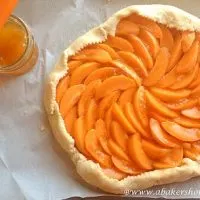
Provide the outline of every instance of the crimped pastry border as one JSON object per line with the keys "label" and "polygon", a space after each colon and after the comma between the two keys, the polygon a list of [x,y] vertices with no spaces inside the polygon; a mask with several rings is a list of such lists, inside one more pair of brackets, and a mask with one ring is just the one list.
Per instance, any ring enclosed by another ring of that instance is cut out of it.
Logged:
{"label": "crimped pastry border", "polygon": [[56,101],[56,87],[60,79],[67,74],[68,69],[67,62],[69,56],[73,55],[89,44],[102,42],[106,40],[108,34],[115,35],[116,24],[123,18],[128,16],[133,13],[138,13],[138,14],[151,19],[155,21],[180,30],[187,30],[200,32],[200,19],[182,10],[172,6],[164,5],[137,5],[135,6],[130,6],[117,12],[104,23],[88,32],[73,42],[63,53],[55,67],[48,78],[45,90],[44,101],[46,111],[52,128],[53,134],[64,150],[68,153],[75,165],[78,173],[86,182],[107,192],[117,194],[123,194],[125,190],[143,189],[158,185],[184,181],[196,176],[200,176],[200,163],[187,158],[183,158],[183,166],[173,168],[157,170],[146,172],[136,176],[129,176],[121,181],[107,177],[103,172],[99,164],[87,159],[85,156],[78,152],[74,145],[74,139],[68,134],[63,120],[59,111],[59,107]]}

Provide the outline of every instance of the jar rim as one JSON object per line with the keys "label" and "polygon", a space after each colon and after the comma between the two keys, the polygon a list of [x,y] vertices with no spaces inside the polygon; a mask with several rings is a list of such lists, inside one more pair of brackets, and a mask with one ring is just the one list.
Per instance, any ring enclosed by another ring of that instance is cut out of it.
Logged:
{"label": "jar rim", "polygon": [[8,71],[13,70],[15,70],[16,69],[18,65],[25,56],[27,53],[28,49],[30,45],[32,35],[31,35],[27,25],[26,24],[22,19],[14,15],[10,15],[10,18],[9,16],[8,21],[10,20],[14,21],[20,25],[24,30],[26,35],[27,40],[26,43],[26,47],[23,53],[16,61],[16,62],[13,63],[8,65],[2,66],[1,65],[0,70]]}

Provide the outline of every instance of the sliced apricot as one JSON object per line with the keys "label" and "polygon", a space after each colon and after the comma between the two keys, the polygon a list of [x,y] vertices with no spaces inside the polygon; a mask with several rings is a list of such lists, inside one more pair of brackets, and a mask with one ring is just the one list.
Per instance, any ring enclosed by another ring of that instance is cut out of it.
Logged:
{"label": "sliced apricot", "polygon": [[64,118],[70,109],[75,105],[76,105],[79,100],[81,95],[85,89],[85,85],[81,84],[77,85],[75,85],[67,89],[62,99],[61,98],[60,107],[60,112],[63,118]]}
{"label": "sliced apricot", "polygon": [[133,34],[137,35],[139,33],[139,29],[138,25],[137,25],[130,21],[123,19],[122,21],[121,19],[116,28],[116,33],[114,33],[118,36],[129,34]]}
{"label": "sliced apricot", "polygon": [[72,56],[72,59],[75,60],[85,61],[101,63],[107,63],[113,60],[112,59],[112,58],[108,52],[102,49],[94,49],[88,48],[90,49],[85,49],[81,51],[81,52],[74,56]]}
{"label": "sliced apricot", "polygon": [[74,122],[73,135],[75,141],[75,145],[79,151],[85,155],[88,155],[88,153],[86,149],[85,148],[85,136],[86,134],[84,120],[85,120],[84,117],[80,117]]}
{"label": "sliced apricot", "polygon": [[191,96],[194,97],[199,97],[200,95],[200,85],[198,85],[198,86],[194,88],[191,92]]}
{"label": "sliced apricot", "polygon": [[78,116],[77,115],[77,108],[75,105],[74,107],[70,109],[68,113],[66,115],[64,119],[65,125],[68,132],[69,133],[71,134],[69,135],[73,135],[72,129],[73,131],[73,125],[76,120]]}
{"label": "sliced apricot", "polygon": [[114,76],[107,79],[97,88],[96,93],[96,98],[97,100],[104,97],[105,96],[109,94],[114,91],[119,90],[127,90],[125,89],[136,87],[136,85],[135,81],[129,78],[124,75],[117,75],[119,76]]}
{"label": "sliced apricot", "polygon": [[182,109],[181,114],[189,118],[194,119],[200,119],[200,109],[199,108],[195,106],[195,107],[188,109],[183,110]]}
{"label": "sliced apricot", "polygon": [[140,29],[139,37],[140,37],[142,41],[146,44],[149,49],[150,52],[153,58],[155,58],[156,57],[158,52],[159,52],[160,47],[158,41],[152,33],[147,30],[143,29]]}
{"label": "sliced apricot", "polygon": [[120,57],[118,55],[113,48],[112,49],[109,45],[105,44],[101,43],[103,44],[98,44],[97,43],[96,48],[98,48],[102,49],[109,53],[112,59],[117,59]]}
{"label": "sliced apricot", "polygon": [[159,26],[160,25],[155,24],[157,23],[150,19],[148,19],[145,17],[141,16],[137,14],[133,14],[128,17],[127,16],[127,20],[131,20],[130,21],[135,23],[136,24],[140,25],[140,27],[145,29],[149,31],[157,38],[161,38],[162,36],[162,32]]}
{"label": "sliced apricot", "polygon": [[100,144],[102,148],[105,152],[106,153],[109,155],[111,155],[111,153],[108,147],[108,142],[107,142],[109,135],[106,129],[106,125],[104,121],[102,119],[98,119],[100,120],[97,120],[95,124],[95,128],[97,132],[97,137]]}
{"label": "sliced apricot", "polygon": [[83,64],[83,61],[76,60],[72,60],[67,63],[70,73],[71,72],[78,67]]}
{"label": "sliced apricot", "polygon": [[170,30],[166,26],[162,25],[160,25],[162,32],[162,38],[160,40],[160,46],[162,47],[166,47],[170,52],[174,44],[174,39],[172,34]]}
{"label": "sliced apricot", "polygon": [[136,88],[131,88],[129,89],[128,89],[123,92],[122,93],[120,96],[119,101],[119,105],[122,107],[120,108],[124,108],[124,105],[129,102],[132,102],[133,100],[134,95],[136,91]]}
{"label": "sliced apricot", "polygon": [[121,108],[117,103],[114,103],[112,109],[112,113],[115,120],[119,122],[126,131],[130,134],[132,134],[136,132],[136,131],[126,117]]}
{"label": "sliced apricot", "polygon": [[148,125],[148,119],[147,115],[146,102],[145,91],[143,86],[140,86],[137,91],[134,97],[133,103],[136,114],[139,120],[142,125],[142,126],[146,128]]}
{"label": "sliced apricot", "polygon": [[168,102],[177,101],[175,100],[180,100],[180,99],[188,97],[190,95],[191,91],[187,89],[177,90],[176,91],[170,90],[154,87],[151,87],[153,88],[150,88],[150,92],[161,100]]}
{"label": "sliced apricot", "polygon": [[180,100],[175,103],[171,104],[167,104],[167,108],[168,107],[173,110],[181,110],[191,108],[197,104],[198,102],[198,100],[196,99],[182,99]]}
{"label": "sliced apricot", "polygon": [[94,99],[91,99],[89,103],[88,108],[86,113],[85,118],[86,131],[88,131],[92,129],[93,127],[94,129],[94,125],[97,119],[97,105]]}
{"label": "sliced apricot", "polygon": [[150,160],[146,154],[143,149],[142,144],[141,136],[138,134],[133,134],[130,138],[128,144],[128,146],[129,154],[132,160],[136,162],[136,164],[143,169],[147,170],[151,170],[153,169],[152,165],[152,161]]}
{"label": "sliced apricot", "polygon": [[180,145],[180,141],[173,137],[167,133],[161,128],[160,123],[156,120],[152,118],[150,120],[150,129],[153,137],[156,141],[157,142],[161,145],[165,147],[174,148],[174,147],[178,147]]}
{"label": "sliced apricot", "polygon": [[124,110],[126,116],[128,120],[129,120],[136,130],[137,130],[141,133],[143,137],[148,138],[150,137],[150,134],[146,131],[145,130],[142,126],[140,121],[138,120],[132,104],[129,102],[127,103],[126,104]]}
{"label": "sliced apricot", "polygon": [[112,164],[111,157],[105,153],[103,151],[98,141],[96,130],[92,129],[89,131],[88,131],[85,137],[85,147],[86,149],[93,158],[94,159],[103,167],[112,167]]}
{"label": "sliced apricot", "polygon": [[200,122],[197,120],[192,119],[182,116],[181,116],[177,118],[174,118],[174,122],[178,123],[178,124],[188,128],[200,128]]}
{"label": "sliced apricot", "polygon": [[111,139],[109,139],[108,142],[108,146],[113,155],[114,155],[124,160],[129,161],[130,161],[130,159],[125,151],[119,146]]}
{"label": "sliced apricot", "polygon": [[150,69],[153,67],[153,60],[148,50],[148,49],[140,38],[134,35],[128,35],[127,38],[132,45],[136,54],[140,57],[141,57],[147,68]]}
{"label": "sliced apricot", "polygon": [[195,65],[197,61],[199,50],[199,41],[195,41],[192,45],[190,49],[185,53],[179,62],[178,61],[177,67],[176,69],[178,73],[186,73],[193,69],[193,68]]}
{"label": "sliced apricot", "polygon": [[162,88],[166,88],[172,85],[174,84],[172,83],[175,83],[177,79],[176,67],[175,66],[172,70],[167,73],[158,81],[157,86],[158,87]]}
{"label": "sliced apricot", "polygon": [[133,78],[138,86],[140,86],[142,81],[141,80],[141,79],[134,69],[121,61],[117,60],[115,60],[110,63],[111,65],[116,67],[122,70],[122,72],[123,72],[129,77]]}
{"label": "sliced apricot", "polygon": [[[180,76],[175,83],[171,86],[170,87],[170,88],[175,90],[180,89],[182,89],[186,87],[194,80],[196,72],[197,73],[198,73],[199,65],[198,67],[198,63],[194,68],[194,70],[189,73],[185,75]],[[192,92],[191,93],[192,95]]]}
{"label": "sliced apricot", "polygon": [[154,85],[162,78],[166,71],[168,66],[169,58],[169,53],[167,48],[163,47],[162,47],[159,52],[156,58],[155,64],[154,65],[148,76],[143,82],[144,85],[147,86],[152,86]]}
{"label": "sliced apricot", "polygon": [[175,38],[173,47],[171,51],[171,54],[168,67],[167,72],[171,71],[171,70],[177,63],[181,57],[182,53],[182,38],[180,34],[177,34]]}
{"label": "sliced apricot", "polygon": [[140,76],[145,77],[148,75],[147,69],[146,68],[142,60],[137,56],[133,53],[124,51],[119,51],[118,53],[120,56],[124,61],[125,62],[135,70]]}
{"label": "sliced apricot", "polygon": [[112,156],[111,158],[114,165],[117,169],[127,174],[133,175],[137,175],[141,173],[143,171],[139,170],[137,167],[136,168],[132,162],[124,160],[122,160],[115,156]]}
{"label": "sliced apricot", "polygon": [[113,106],[112,104],[105,114],[105,120],[104,118],[106,125],[107,131],[111,131],[110,130],[111,123],[113,119],[112,114]]}
{"label": "sliced apricot", "polygon": [[120,91],[113,91],[115,92],[111,92],[111,94],[108,94],[110,95],[104,97],[99,104],[98,108],[99,118],[103,119],[105,115],[106,112],[113,103],[116,102],[120,95]]}
{"label": "sliced apricot", "polygon": [[181,147],[177,148],[172,149],[172,150],[163,160],[163,161],[154,162],[153,165],[156,169],[171,168],[176,167],[181,165],[183,157],[183,148]]}
{"label": "sliced apricot", "polygon": [[146,153],[148,157],[154,160],[162,159],[164,157],[169,153],[170,153],[171,149],[162,147],[163,146],[160,146],[157,144],[153,142],[150,142],[146,140],[142,140],[142,147],[145,153]]}
{"label": "sliced apricot", "polygon": [[125,179],[123,178],[127,177],[127,174],[122,172],[117,169],[113,167],[111,168],[104,168],[102,169],[104,174],[110,178],[120,180]]}
{"label": "sliced apricot", "polygon": [[182,33],[182,48],[183,52],[187,52],[189,50],[193,43],[195,39],[195,32],[190,32],[186,31]]}
{"label": "sliced apricot", "polygon": [[80,99],[78,103],[78,115],[80,116],[85,115],[90,99],[94,97],[96,90],[96,89],[101,83],[101,81],[99,80],[95,80],[93,81],[89,84],[87,86],[85,90],[82,94]]}
{"label": "sliced apricot", "polygon": [[70,79],[70,86],[82,83],[87,76],[92,72],[96,70],[100,65],[98,63],[94,62],[91,62],[83,64],[82,65],[78,67],[74,70]]}
{"label": "sliced apricot", "polygon": [[128,136],[126,132],[118,122],[114,121],[112,121],[111,126],[111,136],[113,139],[117,144],[118,145],[125,151],[127,150],[127,148]]}
{"label": "sliced apricot", "polygon": [[64,95],[64,94],[67,89],[69,85],[69,79],[70,81],[69,76],[66,76],[60,80],[57,86],[56,93],[56,100],[59,104],[61,100]]}
{"label": "sliced apricot", "polygon": [[192,142],[200,140],[200,130],[195,128],[186,128],[174,122],[166,121],[168,122],[162,122],[161,124],[162,126],[165,130],[166,131],[172,136],[182,141],[187,142]]}
{"label": "sliced apricot", "polygon": [[200,84],[200,68],[199,68],[195,78],[193,80],[189,85],[188,87],[190,88],[194,88]]}
{"label": "sliced apricot", "polygon": [[131,46],[130,42],[123,38],[122,37],[114,36],[109,35],[106,42],[105,43],[115,49],[119,50],[132,52],[134,51],[132,45]]}
{"label": "sliced apricot", "polygon": [[159,113],[155,112],[151,112],[149,113],[150,117],[151,117],[159,121],[160,122],[167,121],[170,119],[168,117],[164,116]]}
{"label": "sliced apricot", "polygon": [[102,67],[104,68],[99,68],[94,71],[91,72],[87,77],[84,82],[85,85],[86,83],[86,85],[90,83],[90,82],[95,80],[98,79],[104,80],[109,77],[116,75],[117,75],[118,71],[119,72],[116,68],[112,67]]}
{"label": "sliced apricot", "polygon": [[145,92],[147,101],[150,106],[154,109],[161,114],[163,114],[165,116],[173,118],[178,116],[178,114],[174,111],[170,110],[167,106],[158,99],[151,94],[151,93],[146,90]]}

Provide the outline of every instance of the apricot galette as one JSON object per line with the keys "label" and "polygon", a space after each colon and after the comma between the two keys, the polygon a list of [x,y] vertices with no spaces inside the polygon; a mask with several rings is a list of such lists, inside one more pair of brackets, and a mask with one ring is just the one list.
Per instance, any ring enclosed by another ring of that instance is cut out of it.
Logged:
{"label": "apricot galette", "polygon": [[46,89],[45,104],[48,115],[55,137],[64,149],[68,152],[76,166],[77,171],[85,181],[111,193],[121,193],[128,189],[142,189],[157,185],[181,181],[200,175],[200,56],[200,20],[193,16],[175,7],[160,5],[150,5],[146,6],[131,6],[120,11],[115,14],[103,24],[77,39],[63,54],[55,69],[51,74]]}

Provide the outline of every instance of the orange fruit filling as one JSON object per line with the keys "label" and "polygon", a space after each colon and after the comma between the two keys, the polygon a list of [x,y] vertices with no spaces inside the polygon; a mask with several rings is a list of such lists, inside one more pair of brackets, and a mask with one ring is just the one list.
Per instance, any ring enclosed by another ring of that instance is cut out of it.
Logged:
{"label": "orange fruit filling", "polygon": [[58,82],[56,94],[56,99],[67,130],[74,139],[76,148],[88,159],[98,163],[106,175],[120,180],[130,175],[134,176],[152,170],[176,167],[182,165],[184,157],[194,160],[200,160],[200,94],[199,39],[194,32],[173,30],[164,25],[155,22],[138,15],[133,14],[121,20],[116,27],[116,36],[109,35],[106,41],[100,44],[89,45],[75,55],[70,57],[68,61],[69,73]]}

